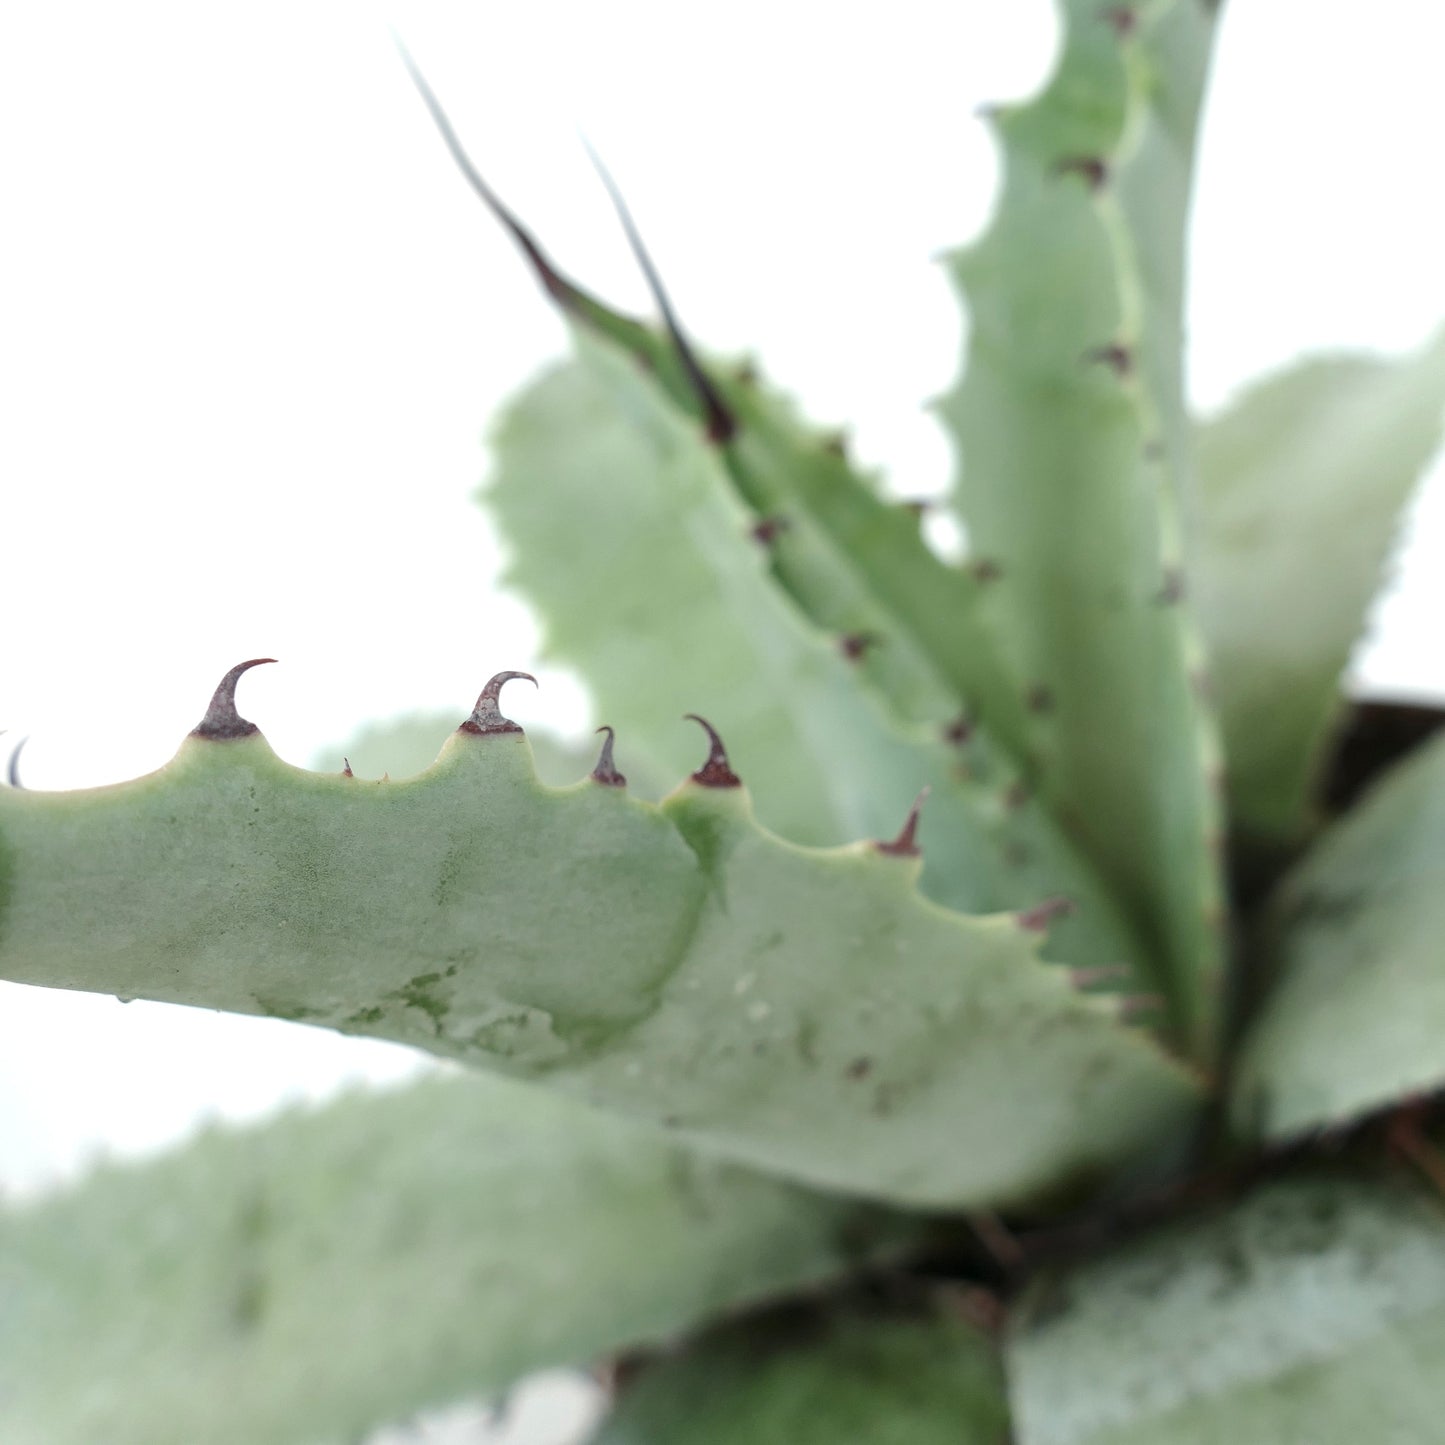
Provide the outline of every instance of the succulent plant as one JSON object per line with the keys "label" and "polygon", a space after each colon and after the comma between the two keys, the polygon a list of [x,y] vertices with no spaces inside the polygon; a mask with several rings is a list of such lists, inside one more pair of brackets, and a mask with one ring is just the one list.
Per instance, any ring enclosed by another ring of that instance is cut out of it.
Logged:
{"label": "succulent plant", "polygon": [[[972,321],[961,380],[937,410],[958,445],[962,560],[939,556],[919,521],[744,362],[714,358],[687,338],[619,199],[619,212],[659,303],[656,323],[622,316],[562,274],[470,166],[423,84],[448,143],[572,327],[576,355],[526,389],[500,421],[488,504],[516,551],[512,577],[545,618],[549,650],[582,671],[607,726],[578,782],[544,785],[498,671],[429,768],[392,780],[292,768],[237,709],[238,664],[169,765],[133,782],[75,792],[0,791],[0,978],[297,1020],[414,1045],[466,1067],[407,1087],[204,1137],[163,1161],[105,1168],[63,1196],[0,1210],[0,1437],[9,1445],[340,1442],[429,1403],[500,1390],[538,1366],[609,1362],[613,1404],[596,1441],[966,1441],[1058,1445],[1438,1439],[1445,1398],[1445,1119],[1445,744],[1429,711],[1349,703],[1339,681],[1413,484],[1437,444],[1445,398],[1445,338],[1398,362],[1351,355],[1304,362],[1203,425],[1185,410],[1181,350],[1186,202],[1215,14],[1202,0],[1068,1],[1058,70],[1036,100],[991,115],[1005,164],[998,211],[982,239],[947,262]],[[651,802],[623,774],[683,781]]]}

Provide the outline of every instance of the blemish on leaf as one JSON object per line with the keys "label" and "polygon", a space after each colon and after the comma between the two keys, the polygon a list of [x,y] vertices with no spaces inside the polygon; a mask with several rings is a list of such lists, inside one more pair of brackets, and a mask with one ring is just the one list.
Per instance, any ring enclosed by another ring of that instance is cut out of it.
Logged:
{"label": "blemish on leaf", "polygon": [[963,712],[945,725],[942,731],[943,740],[953,746],[962,746],[969,742],[974,732],[974,723],[968,714]]}
{"label": "blemish on leaf", "polygon": [[599,759],[590,776],[593,781],[603,786],[626,787],[626,777],[615,769],[613,757],[614,739],[614,729],[608,725],[603,725],[595,731],[606,734],[600,753]]}
{"label": "blemish on leaf", "polygon": [[1031,790],[1027,782],[1022,779],[1014,779],[1004,791],[1002,797],[1003,806],[1010,811],[1017,811],[1027,804],[1031,797]]}
{"label": "blemish on leaf", "polygon": [[236,709],[235,694],[237,683],[242,674],[254,666],[275,662],[274,658],[257,658],[238,664],[227,672],[217,687],[204,717],[189,736],[214,741],[233,740],[259,733],[259,729],[255,724],[241,717]]}
{"label": "blemish on leaf", "polygon": [[822,450],[827,454],[846,461],[848,453],[848,438],[846,433],[842,431],[834,431],[824,435],[822,442]]}
{"label": "blemish on leaf", "polygon": [[1073,968],[1068,970],[1068,978],[1073,987],[1082,991],[1098,987],[1105,984],[1121,982],[1130,977],[1131,971],[1125,964]]}
{"label": "blemish on leaf", "polygon": [[1067,156],[1056,163],[1055,170],[1059,175],[1077,175],[1083,179],[1091,191],[1097,192],[1105,186],[1109,177],[1108,163],[1100,156]]}
{"label": "blemish on leaf", "polygon": [[1002,575],[1002,569],[999,563],[994,559],[986,557],[971,559],[966,565],[965,569],[979,584],[987,584],[998,580]]}
{"label": "blemish on leaf", "polygon": [[1177,565],[1165,568],[1160,589],[1154,600],[1160,605],[1176,605],[1183,600],[1185,593],[1185,579],[1182,570]]}
{"label": "blemish on leaf", "polygon": [[1131,375],[1134,367],[1134,355],[1132,349],[1121,342],[1115,341],[1085,350],[1080,359],[1087,364],[1103,364],[1113,371],[1116,376],[1122,379]]}
{"label": "blemish on leaf", "polygon": [[749,536],[756,542],[765,547],[771,546],[781,532],[785,531],[791,525],[786,517],[776,515],[762,518],[749,529]]}
{"label": "blemish on leaf", "polygon": [[854,1060],[847,1066],[844,1076],[851,1080],[863,1080],[872,1072],[873,1062],[871,1058],[864,1056]]}
{"label": "blemish on leaf", "polygon": [[1123,995],[1117,997],[1116,1004],[1119,1018],[1126,1022],[1131,1022],[1141,1017],[1159,1013],[1164,1010],[1165,1004],[1163,997],[1156,993],[1151,994]]}
{"label": "blemish on leaf", "polygon": [[389,996],[395,999],[406,1007],[416,1009],[428,1016],[438,1037],[442,1034],[444,1021],[449,1009],[449,1004],[438,992],[436,986],[442,982],[443,974],[436,972],[430,972],[415,976]]}
{"label": "blemish on leaf", "polygon": [[1101,18],[1114,29],[1115,33],[1121,40],[1130,38],[1137,28],[1138,22],[1138,13],[1135,6],[1121,4],[1106,7],[1100,12]]}
{"label": "blemish on leaf", "polygon": [[705,730],[709,739],[709,754],[703,766],[691,775],[692,781],[709,788],[735,788],[741,786],[741,781],[731,770],[724,746],[718,734],[709,722],[696,714],[686,714],[683,719],[696,722]]}
{"label": "blemish on leaf", "polygon": [[1073,900],[1063,896],[1053,896],[1029,908],[1019,911],[1015,916],[1020,927],[1028,931],[1039,932],[1047,932],[1055,921],[1072,913],[1075,907]]}
{"label": "blemish on leaf", "polygon": [[343,757],[343,764],[342,777],[350,779],[354,778],[354,773],[347,757]]}
{"label": "blemish on leaf", "polygon": [[1030,712],[1039,715],[1050,713],[1054,706],[1054,695],[1052,689],[1044,683],[1034,683],[1028,689],[1025,695],[1025,705]]}
{"label": "blemish on leaf", "polygon": [[869,649],[877,644],[879,640],[875,633],[864,632],[842,634],[838,640],[839,649],[844,658],[851,662],[860,661]]}
{"label": "blemish on leaf", "polygon": [[460,726],[458,731],[478,735],[487,735],[503,733],[522,733],[521,727],[501,714],[499,704],[500,690],[506,682],[516,679],[527,680],[537,687],[536,678],[524,672],[506,671],[494,675],[487,683],[478,697],[472,713]]}
{"label": "blemish on leaf", "polygon": [[898,835],[891,841],[875,841],[874,846],[876,851],[887,856],[912,858],[919,856],[920,850],[915,839],[922,809],[931,789],[926,785],[917,796]]}

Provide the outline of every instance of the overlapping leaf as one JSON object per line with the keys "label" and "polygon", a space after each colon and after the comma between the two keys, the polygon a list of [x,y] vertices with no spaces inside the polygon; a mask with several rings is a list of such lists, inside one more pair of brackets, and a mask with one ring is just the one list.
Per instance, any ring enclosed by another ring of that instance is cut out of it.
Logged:
{"label": "overlapping leaf", "polygon": [[1278,1183],[1211,1217],[1175,1226],[1056,1277],[1035,1292],[1031,1307],[1019,1316],[1006,1354],[1018,1445],[1214,1445],[1218,1442],[1415,1445],[1437,1438],[1445,1404],[1445,1376],[1437,1366],[1445,1347],[1445,1214],[1438,1199],[1357,1179],[1323,1177]]}
{"label": "overlapping leaf", "polygon": [[[1026,749],[1040,788],[1148,928],[1180,1036],[1202,1058],[1213,1054],[1222,999],[1217,803],[1211,793],[1216,757],[1203,700],[1202,654],[1183,607],[1175,495],[1180,479],[1178,370],[1166,347],[1177,331],[1188,151],[1210,26],[1174,13],[1199,5],[1100,6],[1092,0],[1068,0],[1062,56],[1047,88],[1030,103],[994,114],[1005,166],[1002,196],[988,232],[950,262],[970,315],[964,378],[941,406],[963,454],[956,504],[975,554],[996,569],[990,607],[1006,656],[1031,704]],[[1162,176],[1166,207],[1144,208],[1140,194]]]}
{"label": "overlapping leaf", "polygon": [[1259,384],[1199,432],[1199,488],[1191,532],[1194,591],[1212,662],[1228,763],[1231,808],[1238,826],[1263,841],[1295,841],[1310,822],[1323,750],[1342,705],[1340,677],[1363,624],[1410,492],[1439,444],[1445,413],[1445,340],[1444,333],[1416,356],[1396,362],[1357,356],[1312,359]]}
{"label": "overlapping leaf", "polygon": [[940,1301],[910,1310],[845,1305],[798,1307],[721,1329],[695,1342],[678,1355],[653,1361],[625,1385],[619,1403],[594,1438],[594,1445],[837,1445],[996,1445],[1007,1433],[1007,1410],[993,1342]]}
{"label": "overlapping leaf", "polygon": [[184,1150],[152,1163],[107,1167],[67,1195],[0,1212],[0,1437],[9,1445],[152,1445],[165,1440],[224,1445],[307,1445],[354,1440],[363,1430],[421,1407],[500,1390],[533,1368],[587,1362],[617,1348],[657,1343],[721,1310],[821,1279],[907,1233],[898,1220],[772,1182],[675,1147],[644,1130],[526,1086],[462,1075],[430,1079],[389,1094],[360,1095],[244,1130],[212,1131]]}
{"label": "overlapping leaf", "polygon": [[[658,809],[593,780],[556,792],[538,784],[520,732],[457,732],[427,774],[399,783],[306,774],[279,761],[260,736],[191,737],[165,770],[127,784],[71,794],[0,792],[0,837],[8,885],[0,936],[0,975],[19,981],[275,1015],[413,1043],[469,1062],[547,1080],[759,1167],[816,1184],[917,1204],[964,1204],[1027,1197],[1105,1172],[1191,1110],[1194,1088],[1143,1036],[1118,1024],[1110,999],[1080,996],[1065,971],[1038,962],[1039,933],[1009,915],[969,918],[932,907],[916,894],[917,861],[861,844],[829,852],[794,848],[757,828],[742,789],[688,783]],[[997,1128],[997,1107],[1008,1098],[1010,1128]]]}
{"label": "overlapping leaf", "polygon": [[[1137,962],[1138,945],[1091,869],[1046,813],[975,738],[950,743],[933,731],[901,728],[858,681],[858,662],[807,625],[768,579],[765,551],[749,536],[749,513],[732,499],[719,456],[615,347],[582,331],[577,338],[579,361],[536,384],[508,412],[496,436],[498,467],[489,498],[517,551],[511,574],[542,609],[549,649],[581,669],[596,698],[599,719],[618,727],[625,744],[684,772],[696,740],[676,722],[682,699],[724,728],[735,761],[750,783],[763,823],[794,841],[822,844],[893,835],[910,800],[926,785],[933,790],[923,817],[924,890],[939,902],[970,913],[1024,908],[1061,895],[1074,905],[1050,934],[1048,956],[1078,966],[1107,968]],[[1129,988],[1127,966],[1115,986]]]}
{"label": "overlapping leaf", "polygon": [[1445,740],[1436,740],[1395,767],[1357,807],[1325,835],[1277,891],[1264,926],[1261,960],[1270,970],[1265,999],[1244,1040],[1236,1070],[1234,1110],[1240,1132],[1279,1140],[1322,1126],[1345,1123],[1404,1098],[1445,1087],[1445,798]]}

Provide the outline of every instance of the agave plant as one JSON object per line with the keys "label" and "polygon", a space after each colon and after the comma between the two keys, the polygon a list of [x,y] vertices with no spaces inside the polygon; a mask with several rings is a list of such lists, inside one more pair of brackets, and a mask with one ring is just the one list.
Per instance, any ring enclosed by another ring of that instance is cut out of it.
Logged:
{"label": "agave plant", "polygon": [[[598,1442],[829,1440],[1097,1445],[1438,1439],[1445,1402],[1445,1162],[1432,1092],[1445,1086],[1445,750],[1428,711],[1348,704],[1338,685],[1407,497],[1437,443],[1445,397],[1445,340],[1400,362],[1333,356],[1271,378],[1203,427],[1184,409],[1180,347],[1186,200],[1214,15],[1195,0],[1113,6],[1068,0],[1062,58],[1038,98],[992,115],[1006,169],[990,229],[949,263],[972,321],[961,380],[938,409],[958,445],[962,561],[939,556],[919,520],[765,383],[755,364],[715,359],[687,338],[634,235],[661,312],[657,324],[623,317],[561,273],[446,138],[573,328],[576,356],[526,389],[499,424],[488,502],[515,550],[513,577],[545,618],[550,651],[583,671],[607,725],[578,782],[543,785],[499,671],[427,768],[401,781],[294,769],[237,710],[238,664],[170,764],[140,780],[75,793],[0,792],[0,975],[21,982],[202,1005],[411,1043],[466,1068],[199,1141],[160,1162],[105,1169],[68,1194],[0,1214],[0,1407],[6,1444],[341,1441],[426,1404],[497,1391],[541,1365],[608,1363],[613,1396]],[[624,773],[679,783],[654,803]]]}

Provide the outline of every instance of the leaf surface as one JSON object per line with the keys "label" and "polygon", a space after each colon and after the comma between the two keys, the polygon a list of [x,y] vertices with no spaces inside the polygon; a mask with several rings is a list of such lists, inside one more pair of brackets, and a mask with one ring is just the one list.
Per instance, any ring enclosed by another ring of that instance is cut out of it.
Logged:
{"label": "leaf surface", "polygon": [[[455,733],[428,773],[384,784],[305,773],[278,760],[258,733],[225,741],[192,735],[166,769],[126,784],[72,793],[0,792],[0,846],[9,889],[0,918],[0,977],[275,1016],[407,1042],[474,1064],[541,1079],[767,1170],[824,1186],[923,1205],[1019,1198],[1099,1176],[1192,1111],[1196,1088],[1145,1036],[1119,1025],[1113,1000],[1079,994],[1065,971],[1038,961],[1039,932],[1009,914],[967,918],[930,905],[916,893],[917,861],[860,844],[834,850],[800,850],[757,827],[744,790],[687,782],[658,808],[591,780],[557,791],[537,783],[521,732]],[[996,1126],[1001,1098],[1009,1099],[1010,1129]]]}
{"label": "leaf surface", "polygon": [[1282,1141],[1321,1126],[1343,1124],[1411,1096],[1445,1087],[1445,977],[1441,942],[1445,937],[1445,743],[1444,737],[1426,745],[1392,769],[1351,812],[1321,837],[1310,854],[1281,882],[1270,904],[1260,954],[1272,975],[1264,1001],[1245,1036],[1235,1071],[1233,1108],[1237,1126],[1244,1134]]}
{"label": "leaf surface", "polygon": [[596,698],[599,720],[617,726],[624,760],[634,747],[682,773],[695,757],[696,738],[677,725],[678,698],[722,727],[738,769],[749,781],[763,823],[793,841],[823,845],[895,834],[910,801],[926,786],[933,789],[921,822],[925,893],[966,913],[1029,908],[1050,897],[1067,897],[1075,906],[1049,933],[1048,957],[1081,967],[1123,967],[1116,989],[1139,988],[1139,944],[1089,864],[981,737],[947,743],[938,730],[902,727],[863,681],[856,661],[802,618],[769,576],[769,554],[749,535],[750,515],[731,493],[718,452],[611,343],[584,332],[577,336],[578,360],[535,384],[509,409],[496,434],[497,471],[488,498],[517,550],[510,574],[543,612],[549,651],[579,668]]}
{"label": "leaf surface", "polygon": [[861,1445],[997,1445],[1007,1432],[1007,1408],[993,1345],[978,1329],[938,1307],[915,1313],[836,1306],[827,1310],[794,1309],[718,1330],[674,1355],[647,1364],[624,1387],[619,1401],[594,1438],[593,1445],[832,1445],[844,1440]]}
{"label": "leaf surface", "polygon": [[[979,240],[950,259],[950,269],[968,307],[970,329],[963,378],[940,407],[962,455],[955,500],[973,554],[996,569],[989,610],[1007,660],[1030,706],[1024,750],[1038,787],[1147,930],[1181,1042],[1203,1060],[1214,1053],[1221,1002],[1222,961],[1215,747],[1203,695],[1202,650],[1181,598],[1177,507],[1182,465],[1169,420],[1182,409],[1177,363],[1164,353],[1177,331],[1190,139],[1211,27],[1175,15],[1196,3],[1109,7],[1087,0],[1067,0],[1062,54],[1055,74],[1037,99],[992,115],[1003,154],[1003,190],[992,224]],[[1162,173],[1167,181],[1148,207],[1140,197]]]}
{"label": "leaf surface", "polygon": [[1438,1199],[1358,1179],[1319,1177],[1275,1183],[1224,1212],[1175,1226],[1046,1282],[1016,1321],[1006,1353],[1018,1445],[1221,1445],[1225,1442],[1306,1442],[1310,1445],[1415,1445],[1437,1438],[1445,1403],[1445,1219]]}
{"label": "leaf surface", "polygon": [[1194,590],[1211,660],[1228,762],[1230,802],[1238,826],[1265,840],[1295,841],[1313,820],[1313,794],[1324,749],[1343,703],[1339,679],[1361,631],[1408,498],[1439,444],[1445,412],[1445,336],[1444,332],[1416,356],[1396,361],[1357,356],[1314,358],[1264,381],[1199,431],[1199,492],[1192,536]]}
{"label": "leaf surface", "polygon": [[654,1134],[533,1088],[457,1074],[431,1078],[392,1093],[355,1096],[243,1130],[216,1130],[156,1162],[105,1167],[68,1194],[0,1211],[0,1385],[6,1445],[144,1445],[183,1440],[218,1445],[307,1445],[344,1440],[415,1409],[500,1390],[533,1368],[587,1362],[619,1347],[654,1343],[725,1308],[822,1279],[906,1231],[891,1217],[793,1189],[672,1146]]}

